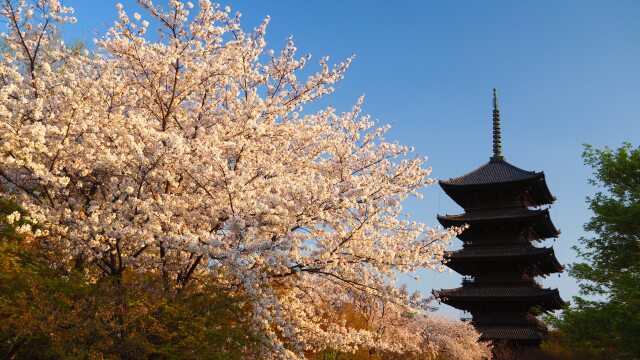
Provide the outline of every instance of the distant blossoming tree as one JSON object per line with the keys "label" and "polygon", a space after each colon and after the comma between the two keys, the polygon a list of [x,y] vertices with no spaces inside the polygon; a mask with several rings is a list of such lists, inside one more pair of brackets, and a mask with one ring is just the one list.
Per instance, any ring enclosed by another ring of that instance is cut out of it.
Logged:
{"label": "distant blossoming tree", "polygon": [[[342,301],[335,301],[331,304],[335,322],[344,321],[351,327],[368,330],[374,334],[374,342],[369,346],[365,347],[368,353],[380,354],[379,359],[436,359],[441,358],[461,360],[467,360],[491,358],[491,351],[488,343],[479,341],[480,335],[470,323],[459,320],[453,320],[418,311],[390,302],[384,302],[372,297],[356,292],[337,288],[333,291],[343,293]],[[349,344],[339,343],[333,345],[332,349],[341,349],[333,352],[338,355],[346,350],[357,351],[357,349],[349,349]],[[403,286],[400,291],[405,291]]]}
{"label": "distant blossoming tree", "polygon": [[[161,274],[168,294],[178,292],[203,273],[212,274],[231,291],[243,292],[250,300],[254,326],[266,334],[272,356],[296,358],[307,352],[338,345],[355,349],[362,346],[401,349],[399,342],[377,338],[375,332],[354,330],[328,317],[322,304],[340,300],[347,293],[356,293],[369,301],[388,302],[407,309],[419,307],[423,301],[396,288],[395,273],[439,266],[444,249],[457,229],[440,232],[401,218],[401,202],[431,182],[422,158],[411,156],[408,147],[382,139],[388,127],[379,127],[360,111],[361,99],[350,112],[338,113],[330,107],[315,113],[303,113],[304,105],[334,91],[331,85],[341,79],[351,59],[332,66],[323,57],[318,72],[301,80],[298,76],[311,57],[298,57],[292,41],[279,53],[267,50],[264,37],[268,18],[249,35],[241,29],[238,17],[206,0],[200,0],[196,14],[188,14],[193,4],[170,0],[165,9],[149,0],[138,0],[144,14],[129,15],[118,5],[119,19],[96,43],[94,52],[65,45],[57,31],[61,23],[74,22],[73,11],[56,0],[2,1],[1,14],[9,29],[0,35],[4,45],[0,69],[0,181],[12,198],[24,207],[33,226],[23,224],[22,229],[69,261],[61,266],[80,261],[98,266],[106,276],[119,276],[127,268]],[[157,40],[145,37],[151,23],[159,28]],[[436,325],[430,332],[445,331]]]}

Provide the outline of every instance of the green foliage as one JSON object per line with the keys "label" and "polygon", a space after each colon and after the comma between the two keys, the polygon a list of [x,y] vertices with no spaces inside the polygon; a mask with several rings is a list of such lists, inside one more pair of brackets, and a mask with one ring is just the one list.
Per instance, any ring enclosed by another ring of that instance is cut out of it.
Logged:
{"label": "green foliage", "polygon": [[583,227],[596,236],[580,239],[582,247],[573,248],[584,261],[573,265],[569,273],[580,282],[582,296],[574,298],[573,306],[565,310],[560,318],[550,319],[559,331],[559,342],[593,358],[612,359],[632,359],[640,357],[640,147],[634,149],[631,144],[627,143],[617,149],[595,149],[587,144],[583,155],[585,163],[594,169],[594,179],[589,181],[601,190],[587,200],[594,215]]}
{"label": "green foliage", "polygon": [[597,237],[580,239],[584,249],[575,248],[579,256],[588,261],[577,264],[570,270],[573,276],[589,283],[582,289],[589,293],[593,292],[606,293],[615,289],[619,283],[628,283],[631,277],[638,275],[640,267],[640,148],[634,150],[628,142],[615,151],[608,148],[600,150],[587,145],[583,156],[586,163],[595,169],[595,178],[589,181],[603,190],[596,193],[594,197],[588,199],[591,211],[595,214],[585,226],[585,230],[595,233]]}
{"label": "green foliage", "polygon": [[165,293],[160,275],[126,271],[119,276],[103,276],[97,269],[76,267],[69,271],[52,269],[46,252],[21,237],[15,230],[22,222],[7,223],[6,216],[21,208],[0,198],[0,319],[0,358],[5,359],[139,359],[143,358],[156,359],[239,359],[257,348],[260,340],[249,332],[242,297],[231,295],[217,288],[208,276],[201,276],[192,286],[170,294]]}
{"label": "green foliage", "polygon": [[[31,249],[32,249],[16,231],[16,227],[23,224],[23,220],[9,224],[6,220],[7,216],[16,211],[20,212],[19,206],[0,198],[0,265],[0,316],[3,320],[0,324],[0,354],[5,358],[9,358],[13,355],[21,353],[21,349],[28,345],[32,354],[37,354],[42,358],[49,358],[48,353],[55,350],[52,346],[46,334],[50,329],[49,317],[57,313],[56,309],[66,309],[67,292],[69,288],[65,281],[59,281],[56,272],[47,266]],[[52,306],[42,306],[46,303]]]}

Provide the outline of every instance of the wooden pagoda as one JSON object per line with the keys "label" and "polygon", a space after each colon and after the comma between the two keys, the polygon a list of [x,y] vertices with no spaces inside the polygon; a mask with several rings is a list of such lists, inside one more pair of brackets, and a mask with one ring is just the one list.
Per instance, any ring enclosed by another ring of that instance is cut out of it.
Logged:
{"label": "wooden pagoda", "polygon": [[502,155],[498,101],[494,88],[493,113],[493,155],[487,163],[463,176],[439,182],[445,193],[464,209],[464,214],[438,216],[439,222],[446,227],[469,225],[458,237],[463,243],[463,249],[446,253],[447,266],[465,277],[460,288],[433,291],[439,301],[471,313],[473,324],[482,335],[481,340],[503,341],[515,347],[538,346],[546,334],[546,327],[534,317],[539,313],[561,308],[564,303],[557,289],[542,288],[536,281],[535,277],[560,272],[564,269],[556,258],[552,247],[535,247],[532,242],[557,237],[559,233],[550,218],[548,209],[540,207],[551,204],[555,200],[546,185],[544,173],[526,171],[507,163]]}

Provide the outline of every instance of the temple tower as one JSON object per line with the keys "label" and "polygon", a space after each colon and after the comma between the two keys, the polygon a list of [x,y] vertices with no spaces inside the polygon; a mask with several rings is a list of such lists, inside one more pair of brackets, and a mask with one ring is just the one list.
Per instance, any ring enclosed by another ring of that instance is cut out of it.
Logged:
{"label": "temple tower", "polygon": [[482,335],[482,340],[501,340],[515,346],[538,346],[546,334],[546,327],[534,317],[542,312],[560,309],[564,304],[557,289],[542,288],[536,281],[534,277],[560,272],[564,269],[557,260],[552,247],[535,247],[532,242],[558,237],[559,233],[550,219],[548,208],[543,208],[555,201],[546,184],[544,173],[525,171],[506,162],[502,152],[498,100],[494,88],[493,107],[493,155],[487,163],[463,176],[439,182],[444,192],[465,210],[463,214],[438,216],[439,222],[445,227],[469,225],[458,237],[463,243],[463,249],[446,253],[447,266],[464,276],[461,288],[433,291],[439,301],[471,313],[473,324]]}

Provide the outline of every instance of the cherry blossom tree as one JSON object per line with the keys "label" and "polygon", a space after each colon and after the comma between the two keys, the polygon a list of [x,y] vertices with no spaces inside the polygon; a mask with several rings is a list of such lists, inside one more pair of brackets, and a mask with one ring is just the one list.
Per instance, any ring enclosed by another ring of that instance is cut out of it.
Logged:
{"label": "cherry blossom tree", "polygon": [[[240,27],[240,15],[203,0],[198,5],[172,0],[164,7],[147,0],[138,0],[142,13],[128,13],[118,4],[118,21],[96,41],[94,51],[66,45],[58,32],[61,24],[74,22],[73,11],[56,0],[2,1],[1,14],[8,27],[1,37],[4,46],[0,68],[0,181],[10,197],[27,211],[29,223],[20,229],[64,258],[60,268],[80,261],[97,266],[105,276],[120,276],[125,269],[161,274],[167,294],[177,293],[205,273],[233,292],[243,292],[251,302],[253,326],[266,334],[269,357],[297,358],[310,351],[337,346],[353,349],[379,342],[377,346],[401,349],[400,345],[377,337],[374,331],[355,330],[331,320],[322,304],[338,301],[349,293],[409,310],[419,308],[425,301],[397,289],[396,273],[439,267],[444,249],[459,229],[438,231],[402,216],[401,202],[432,182],[422,159],[405,146],[383,139],[389,127],[380,125],[361,114],[361,98],[348,113],[329,108],[307,113],[304,106],[333,91],[332,85],[341,80],[351,61],[351,57],[332,66],[327,58],[320,59],[316,74],[300,77],[311,56],[299,56],[292,40],[278,53],[266,47],[265,34],[268,18],[250,34]],[[146,31],[157,26],[157,40],[150,40]],[[432,325],[430,333],[447,330]]]}
{"label": "cherry blossom tree", "polygon": [[[491,359],[491,349],[488,342],[481,342],[479,334],[470,323],[459,320],[447,319],[427,311],[418,311],[389,301],[385,302],[375,298],[367,296],[355,291],[351,291],[335,288],[334,291],[342,294],[342,298],[333,301],[330,305],[334,323],[342,322],[352,327],[371,332],[374,336],[373,341],[363,347],[366,353],[380,354],[379,359],[433,359],[444,358],[453,360]],[[349,349],[350,344],[343,342],[327,347],[337,353],[343,353],[354,349]],[[406,288],[401,286],[400,291],[406,294]]]}

